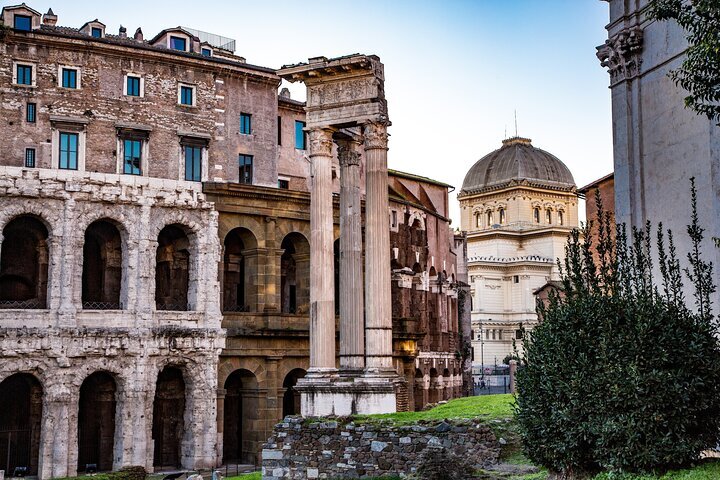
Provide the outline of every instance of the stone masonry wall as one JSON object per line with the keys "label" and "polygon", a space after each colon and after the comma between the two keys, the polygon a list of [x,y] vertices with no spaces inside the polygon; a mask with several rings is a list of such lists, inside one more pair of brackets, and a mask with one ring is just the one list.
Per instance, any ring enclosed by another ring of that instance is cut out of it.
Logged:
{"label": "stone masonry wall", "polygon": [[498,462],[500,447],[495,436],[487,425],[469,420],[450,422],[441,422],[435,425],[418,425],[404,426],[343,424],[337,421],[318,421],[307,424],[302,417],[286,417],[285,421],[277,425],[262,452],[262,480],[299,479],[358,478],[365,476],[398,475],[402,477],[414,473],[424,457],[434,448],[439,452],[445,449],[451,450],[452,454],[472,461],[480,467]]}

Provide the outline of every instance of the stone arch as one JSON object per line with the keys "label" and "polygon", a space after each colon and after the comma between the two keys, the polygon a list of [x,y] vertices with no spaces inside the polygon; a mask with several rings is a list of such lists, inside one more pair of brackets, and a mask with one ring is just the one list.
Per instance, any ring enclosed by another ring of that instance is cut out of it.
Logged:
{"label": "stone arch", "polygon": [[[35,217],[44,224],[49,233],[49,236],[57,235],[62,230],[57,223],[57,220],[46,218],[49,209],[47,204],[43,204],[33,201],[27,201],[19,203],[14,203],[4,207],[0,213],[0,231],[4,230],[5,226],[17,217],[28,215]],[[55,205],[56,208],[62,209],[62,207]]]}
{"label": "stone arch", "polygon": [[43,401],[43,387],[37,377],[31,374],[22,372],[12,374],[0,382],[0,464],[10,477],[16,472],[23,474],[18,476],[38,475]]}
{"label": "stone arch", "polygon": [[421,230],[426,230],[425,218],[420,212],[412,210],[408,217],[407,225],[411,226],[411,228],[418,228]]}
{"label": "stone arch", "polygon": [[24,214],[15,217],[5,224],[2,231],[2,250],[0,250],[0,308],[46,308],[48,296],[50,253],[49,231],[46,224],[41,217],[31,214]]}
{"label": "stone arch", "polygon": [[185,227],[181,224],[168,224],[158,234],[156,257],[155,292],[156,310],[167,310],[184,311],[189,310],[190,292],[191,267],[197,260],[191,262],[191,256],[194,252],[188,232],[189,227]]}
{"label": "stone arch", "polygon": [[223,463],[233,462],[240,463],[254,463],[256,454],[255,447],[255,439],[256,423],[260,420],[259,413],[259,388],[256,376],[250,371],[246,369],[235,369],[225,380],[223,386],[225,391],[223,425]]}
{"label": "stone arch", "polygon": [[253,285],[252,279],[257,278],[258,272],[257,237],[249,229],[242,227],[235,227],[225,237],[223,243],[223,311],[257,311],[257,285]]}
{"label": "stone arch", "polygon": [[441,388],[439,375],[436,368],[431,368],[429,372],[429,403],[436,403],[441,400],[440,395],[439,387]]}
{"label": "stone arch", "polygon": [[281,247],[284,251],[281,257],[281,312],[287,314],[308,314],[309,306],[310,249],[308,238],[298,232],[291,232],[284,237],[281,243]]}
{"label": "stone arch", "polygon": [[78,407],[78,471],[111,471],[113,466],[115,435],[115,426],[118,388],[114,376],[108,372],[100,370],[93,373],[86,377],[81,386]]}
{"label": "stone arch", "polygon": [[253,248],[266,246],[265,229],[265,224],[260,218],[249,215],[236,215],[228,216],[222,215],[219,221],[218,230],[219,239],[225,239],[229,233],[235,229],[242,228],[250,232],[256,240],[257,244]]}
{"label": "stone arch", "polygon": [[453,379],[448,368],[443,369],[443,400],[449,400],[452,396],[452,383]]}
{"label": "stone arch", "polygon": [[127,242],[123,240],[123,236],[117,222],[104,217],[90,223],[84,233],[84,240],[82,248],[82,280],[81,296],[83,309],[122,309],[124,304],[121,300],[126,294],[122,279],[127,263],[125,256]]}
{"label": "stone arch", "polygon": [[416,368],[414,378],[414,411],[420,411],[424,408],[427,403],[427,391],[425,379],[425,376],[420,368]]}
{"label": "stone arch", "polygon": [[299,368],[295,368],[288,373],[284,378],[283,383],[284,392],[283,399],[283,418],[289,415],[298,415],[301,413],[300,406],[300,394],[294,388],[297,383],[298,379],[303,378],[307,373],[305,369]]}
{"label": "stone arch", "polygon": [[[302,235],[306,240],[310,238],[310,231],[309,222],[291,221],[284,221],[282,222],[277,222],[275,234],[277,235],[276,239],[277,245],[281,245],[283,240],[289,235],[294,234]],[[336,236],[332,237],[336,239]]]}
{"label": "stone arch", "polygon": [[185,422],[186,398],[186,389],[185,376],[181,367],[176,365],[167,365],[158,374],[155,389],[155,393],[153,405],[152,436],[154,447],[153,465],[160,468],[167,467],[177,468],[181,466],[182,450],[182,445],[186,430]]}

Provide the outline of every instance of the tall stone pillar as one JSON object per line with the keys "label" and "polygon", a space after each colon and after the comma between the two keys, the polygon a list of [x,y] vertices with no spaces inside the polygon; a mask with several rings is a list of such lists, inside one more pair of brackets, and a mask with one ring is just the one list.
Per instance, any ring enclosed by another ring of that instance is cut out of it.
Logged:
{"label": "tall stone pillar", "polygon": [[363,127],[366,168],[366,250],[365,289],[367,297],[366,320],[366,368],[369,373],[379,373],[394,370],[392,364],[392,314],[391,305],[390,250],[388,210],[387,143],[387,124],[380,122],[368,122]]}
{"label": "tall stone pillar", "polygon": [[359,373],[365,367],[364,354],[364,314],[362,251],[362,230],[360,180],[360,155],[356,148],[356,143],[351,141],[339,141],[338,152],[340,167],[340,281],[339,289],[340,297],[340,366],[341,374]]}
{"label": "tall stone pillar", "polygon": [[334,295],[333,220],[332,184],[332,129],[317,128],[310,131],[309,138],[312,175],[310,225],[311,232],[310,247],[310,365],[308,376],[319,375],[336,372],[335,355],[335,318]]}

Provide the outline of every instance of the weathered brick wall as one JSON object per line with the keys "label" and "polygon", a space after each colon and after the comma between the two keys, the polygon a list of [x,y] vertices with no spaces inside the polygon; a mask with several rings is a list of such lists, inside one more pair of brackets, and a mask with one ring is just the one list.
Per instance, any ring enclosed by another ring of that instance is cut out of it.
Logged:
{"label": "weathered brick wall", "polygon": [[264,446],[262,454],[263,480],[333,478],[356,478],[364,476],[378,476],[390,474],[404,476],[415,472],[424,453],[433,448],[451,450],[454,455],[471,459],[478,467],[496,463],[499,456],[500,446],[488,425],[469,420],[442,422],[435,425],[420,425],[404,426],[343,424],[337,421],[330,421],[307,423],[301,417],[287,417],[284,422],[276,425],[272,436]]}

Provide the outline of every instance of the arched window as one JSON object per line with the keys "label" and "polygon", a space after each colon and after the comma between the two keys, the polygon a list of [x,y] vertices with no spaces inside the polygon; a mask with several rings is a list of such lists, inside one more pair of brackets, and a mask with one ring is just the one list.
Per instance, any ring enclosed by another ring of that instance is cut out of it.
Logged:
{"label": "arched window", "polygon": [[257,379],[251,371],[243,369],[237,369],[225,380],[224,387],[226,391],[224,403],[223,459],[225,463],[253,463],[255,452],[252,449],[252,441],[257,433],[253,430],[259,419],[260,412],[258,402],[259,396]]}
{"label": "arched window", "polygon": [[85,239],[83,247],[82,304],[84,309],[103,310],[123,308],[120,304],[120,297],[122,269],[122,249],[120,233],[113,223],[105,220],[98,220],[89,225],[85,233]]}
{"label": "arched window", "polygon": [[184,311],[188,310],[188,293],[190,258],[188,237],[179,225],[169,225],[162,229],[158,237],[158,244],[156,258],[156,284],[155,297],[157,310],[165,310]]}
{"label": "arched window", "polygon": [[38,218],[28,215],[16,217],[6,225],[2,232],[3,239],[0,260],[0,308],[27,309],[46,309],[49,255],[48,229]]}
{"label": "arched window", "polygon": [[[43,389],[39,381],[32,375],[25,373],[16,373],[0,382],[0,444],[3,448],[0,452],[0,466],[11,476],[16,468],[27,468],[25,472],[28,476],[37,475],[39,462],[41,426],[43,415]],[[50,436],[53,432],[47,432]]]}
{"label": "arched window", "polygon": [[257,276],[257,256],[248,255],[247,250],[257,249],[257,243],[255,237],[248,229],[238,227],[227,233],[224,242],[223,275],[223,311],[255,311],[256,305],[254,301],[256,297],[252,279]]}
{"label": "arched window", "polygon": [[287,235],[281,243],[281,247],[284,251],[281,258],[281,313],[299,314],[308,312],[309,300],[309,277],[310,273],[309,256],[309,244],[306,238],[300,233],[294,232]]}
{"label": "arched window", "polygon": [[558,224],[560,225],[564,225],[564,213],[561,209],[559,212],[558,210]]}
{"label": "arched window", "polygon": [[549,224],[553,223],[552,222],[552,214],[550,209],[546,209],[546,222]]}
{"label": "arched window", "polygon": [[505,209],[501,207],[499,210],[499,223],[501,224],[505,224],[506,220],[505,211]]}
{"label": "arched window", "polygon": [[475,215],[475,227],[477,228],[481,228],[482,224],[481,223],[481,216],[479,212],[476,212]]}
{"label": "arched window", "polygon": [[78,416],[78,472],[85,471],[88,465],[95,465],[98,471],[111,471],[113,467],[113,458],[116,404],[116,383],[112,376],[105,372],[95,372],[86,378],[80,389],[80,394]]}
{"label": "arched window", "polygon": [[485,226],[489,227],[493,225],[493,215],[492,211],[487,211],[486,215],[487,225]]}
{"label": "arched window", "polygon": [[535,207],[533,210],[533,218],[535,223],[540,223],[540,209],[539,207]]}
{"label": "arched window", "polygon": [[185,431],[185,383],[182,371],[175,367],[167,366],[159,373],[157,379],[153,406],[152,429],[152,437],[154,445],[154,459],[153,466],[158,467],[180,467],[183,454],[183,439]]}

